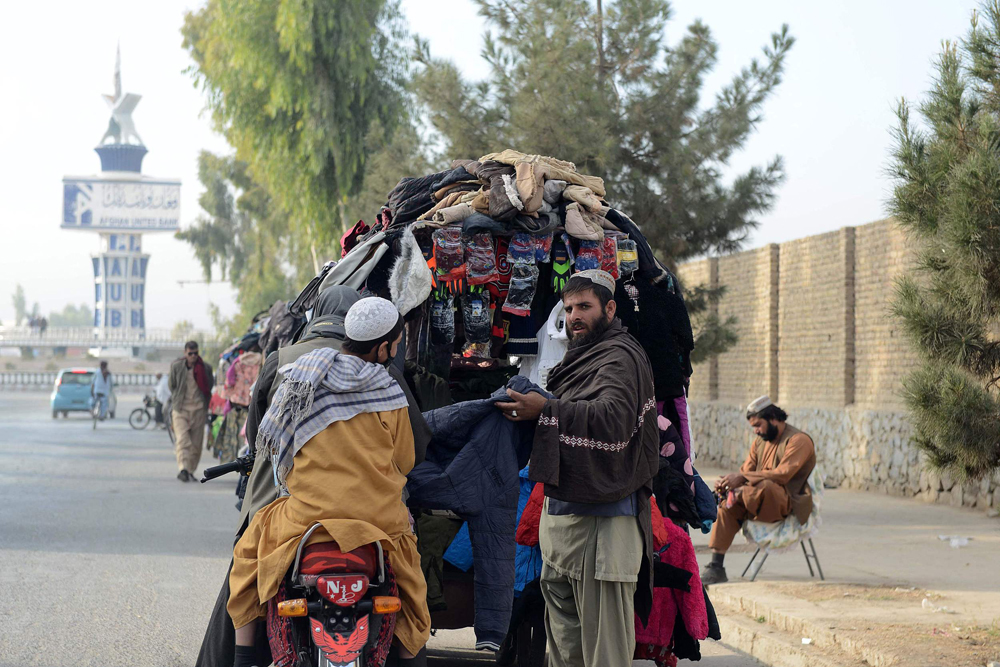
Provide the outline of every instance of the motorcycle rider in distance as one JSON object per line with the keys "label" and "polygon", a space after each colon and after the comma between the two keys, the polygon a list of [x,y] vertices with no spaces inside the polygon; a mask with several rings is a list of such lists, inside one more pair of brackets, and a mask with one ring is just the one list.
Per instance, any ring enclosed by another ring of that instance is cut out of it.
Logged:
{"label": "motorcycle rider in distance", "polygon": [[402,607],[396,618],[394,634],[400,650],[400,665],[426,665],[425,647],[430,631],[430,616],[426,601],[426,588],[409,514],[401,498],[407,474],[415,463],[414,441],[404,391],[386,370],[398,350],[404,322],[392,302],[371,296],[354,303],[345,317],[346,338],[340,351],[323,347],[307,354],[281,369],[284,377],[259,427],[256,456],[271,460],[280,489],[279,498],[257,512],[234,550],[228,608],[236,633],[235,667],[253,666],[256,625],[292,563],[301,536],[317,521],[324,527],[313,534],[311,542],[335,541],[344,553],[380,541],[395,576]]}

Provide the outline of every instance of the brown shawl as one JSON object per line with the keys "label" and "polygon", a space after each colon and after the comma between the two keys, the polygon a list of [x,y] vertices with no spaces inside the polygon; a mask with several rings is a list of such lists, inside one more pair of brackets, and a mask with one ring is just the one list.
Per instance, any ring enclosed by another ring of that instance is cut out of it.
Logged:
{"label": "brown shawl", "polygon": [[652,600],[652,536],[650,503],[651,481],[658,469],[659,438],[657,430],[653,378],[649,360],[639,343],[628,332],[617,318],[603,337],[593,344],[569,350],[560,364],[552,368],[546,387],[557,397],[547,402],[538,420],[530,463],[530,479],[545,484],[545,496],[569,502],[598,503],[615,502],[637,491],[640,501],[640,525],[644,534],[646,549],[640,581],[636,594],[636,612],[645,620]]}

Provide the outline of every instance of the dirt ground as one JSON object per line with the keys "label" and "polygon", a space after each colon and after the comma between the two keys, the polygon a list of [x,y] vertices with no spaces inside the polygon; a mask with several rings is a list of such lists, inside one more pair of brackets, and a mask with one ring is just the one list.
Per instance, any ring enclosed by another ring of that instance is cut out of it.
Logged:
{"label": "dirt ground", "polygon": [[814,603],[822,608],[830,629],[843,637],[849,637],[879,652],[896,656],[895,665],[983,666],[1000,659],[1000,619],[973,619],[949,609],[949,596],[917,588],[847,584],[824,584],[768,583],[774,592]]}

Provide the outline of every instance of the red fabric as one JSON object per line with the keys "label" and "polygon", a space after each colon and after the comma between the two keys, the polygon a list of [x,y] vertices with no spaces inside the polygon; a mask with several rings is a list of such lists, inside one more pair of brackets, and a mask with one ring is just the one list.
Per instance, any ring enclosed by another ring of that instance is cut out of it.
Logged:
{"label": "red fabric", "polygon": [[210,397],[211,389],[209,382],[208,377],[203,360],[199,356],[193,367],[193,373],[197,386],[206,398]]}
{"label": "red fabric", "polygon": [[535,484],[524,509],[515,535],[515,540],[518,545],[533,547],[539,544],[539,525],[544,499],[544,484]]}
{"label": "red fabric", "polygon": [[[373,665],[384,665],[392,642],[397,615],[394,613],[383,615],[379,633],[375,642],[369,645],[366,652],[367,658],[366,664]],[[394,573],[386,556],[385,564],[389,585],[388,596],[398,596],[398,587]]]}
{"label": "red fabric", "polygon": [[[656,659],[658,665],[675,665],[677,660],[669,652],[676,615],[680,608],[688,634],[699,641],[708,637],[708,619],[697,561],[692,541],[686,531],[662,516],[653,498],[651,502],[654,546],[657,552],[669,545],[660,557],[663,562],[682,568],[692,573],[690,581],[691,593],[667,588],[654,588],[653,603],[648,625],[643,627],[637,615],[635,620],[636,634],[636,659]],[[539,525],[544,499],[544,484],[536,484],[523,511],[515,536],[516,543],[525,546],[537,546],[539,542]]]}
{"label": "red fabric", "polygon": [[294,637],[292,626],[292,618],[280,616],[278,612],[278,604],[289,599],[286,582],[282,581],[274,598],[268,600],[266,622],[267,633],[274,667],[293,667],[297,663]]}
{"label": "red fabric", "polygon": [[658,552],[669,543],[669,539],[668,533],[663,524],[663,517],[659,509],[654,496],[651,498],[652,522],[654,549]]}
{"label": "red fabric", "polygon": [[524,510],[521,514],[521,521],[517,526],[517,531],[514,535],[514,541],[524,547],[538,547],[538,522],[542,520],[542,504],[545,500],[545,484],[535,484],[528,499],[528,504],[524,506]]}
{"label": "red fabric", "polygon": [[329,541],[310,544],[304,548],[300,565],[300,574],[318,574],[342,572],[348,572],[368,575],[371,580],[377,575],[377,557],[375,548],[369,544],[347,553],[341,552],[336,542]]}
{"label": "red fabric", "polygon": [[[530,547],[537,546],[539,542],[539,524],[544,498],[544,485],[536,484],[525,507],[516,531],[515,540],[517,544]],[[669,539],[667,532],[663,525],[663,518],[655,502],[655,498],[651,500],[654,547],[658,552],[668,543]]]}
{"label": "red fabric", "polygon": [[215,415],[223,415],[227,401],[220,393],[213,393],[210,398],[209,407],[209,413]]}
{"label": "red fabric", "polygon": [[637,644],[670,647],[676,615],[680,611],[686,629],[692,638],[702,640],[708,637],[708,618],[697,561],[692,541],[686,531],[667,519],[661,519],[661,524],[667,533],[669,546],[660,556],[660,561],[693,573],[690,582],[690,592],[667,588],[654,588],[653,605],[647,626],[643,627],[637,616],[635,622]]}
{"label": "red fabric", "polygon": [[509,238],[497,236],[494,241],[496,268],[499,277],[497,281],[488,283],[486,286],[492,297],[492,301],[499,309],[505,300],[509,291],[509,284],[511,279],[512,267],[508,256]]}
{"label": "red fabric", "polygon": [[634,659],[639,660],[650,660],[654,662],[657,667],[676,667],[678,663],[677,657],[673,655],[668,647],[649,644],[637,644],[635,650]]}
{"label": "red fabric", "polygon": [[340,240],[342,249],[342,257],[346,256],[355,246],[359,237],[369,231],[369,226],[363,220],[359,220],[354,226],[344,233]]}
{"label": "red fabric", "polygon": [[[227,397],[232,403],[246,407],[250,404],[252,386],[255,383],[261,369],[260,363],[261,355],[254,353],[244,353],[233,363],[227,375]],[[229,380],[232,375],[232,381]]]}

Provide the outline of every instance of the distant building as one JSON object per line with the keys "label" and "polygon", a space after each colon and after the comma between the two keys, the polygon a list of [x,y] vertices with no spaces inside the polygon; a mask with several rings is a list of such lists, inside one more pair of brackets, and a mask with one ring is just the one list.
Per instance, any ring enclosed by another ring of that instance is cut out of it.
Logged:
{"label": "distant building", "polygon": [[97,339],[129,338],[140,339],[145,336],[146,295],[145,288],[150,255],[142,253],[142,233],[147,232],[173,232],[179,227],[181,180],[141,175],[141,162],[147,151],[132,122],[132,113],[142,96],[131,93],[122,94],[120,48],[114,72],[114,95],[103,95],[112,111],[107,130],[95,150],[101,158],[101,175],[79,177],[69,176],[63,178],[63,229],[99,232],[100,241],[99,252],[91,255],[94,280],[94,334]]}

